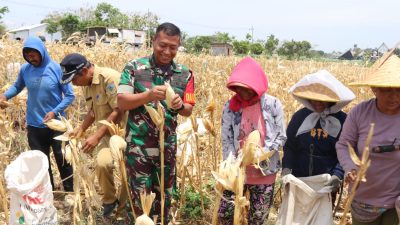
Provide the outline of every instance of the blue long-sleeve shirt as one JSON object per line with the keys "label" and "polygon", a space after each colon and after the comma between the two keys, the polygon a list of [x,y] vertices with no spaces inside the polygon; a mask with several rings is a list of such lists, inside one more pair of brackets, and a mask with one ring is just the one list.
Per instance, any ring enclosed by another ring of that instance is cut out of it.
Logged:
{"label": "blue long-sleeve shirt", "polygon": [[[314,130],[296,136],[297,131],[307,116],[313,112],[305,107],[296,112],[289,123],[287,129],[287,140],[284,146],[284,156],[282,160],[282,167],[292,169],[292,174],[297,177],[304,177],[326,173],[337,176],[341,179],[343,179],[344,172],[337,158],[335,145],[339,138],[340,134],[335,138],[328,135],[324,135],[319,122],[316,125]],[[338,119],[343,126],[346,116],[346,114],[342,111],[329,115]]]}
{"label": "blue long-sleeve shirt", "polygon": [[46,127],[43,123],[43,119],[47,113],[53,111],[57,117],[59,113],[64,116],[64,111],[73,101],[75,97],[73,91],[72,85],[70,84],[63,85],[60,83],[62,72],[60,65],[52,60],[45,47],[43,42],[38,37],[29,37],[24,44],[24,48],[32,48],[37,50],[40,52],[42,59],[41,64],[37,67],[29,63],[25,63],[21,68],[16,82],[4,93],[7,99],[11,99],[19,93],[26,87],[28,91],[26,118],[27,124],[31,126],[42,128]]}

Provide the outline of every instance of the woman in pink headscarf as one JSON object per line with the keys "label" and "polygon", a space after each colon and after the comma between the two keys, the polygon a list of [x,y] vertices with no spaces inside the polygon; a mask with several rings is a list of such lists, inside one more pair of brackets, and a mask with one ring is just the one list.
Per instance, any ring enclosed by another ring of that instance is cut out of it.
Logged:
{"label": "woman in pink headscarf", "polygon": [[[245,190],[249,190],[250,194],[250,206],[248,218],[248,224],[265,224],[273,199],[274,185],[276,176],[276,172],[280,169],[279,155],[278,150],[282,148],[286,140],[286,133],[284,127],[284,122],[282,106],[280,101],[276,98],[266,93],[268,86],[268,82],[267,77],[263,70],[257,62],[250,57],[246,57],[237,64],[228,80],[227,88],[236,93],[224,106],[222,118],[222,135],[223,155],[224,161],[230,153],[237,156],[239,150],[249,134],[254,130],[258,130],[261,135],[261,144],[264,151],[273,151],[275,152],[269,160],[269,162],[263,161],[260,163],[262,171],[251,166],[247,166],[246,171]],[[221,224],[233,224],[234,204],[230,201],[222,200],[219,212],[219,216]],[[234,194],[229,191],[224,191],[224,198],[231,201]]]}

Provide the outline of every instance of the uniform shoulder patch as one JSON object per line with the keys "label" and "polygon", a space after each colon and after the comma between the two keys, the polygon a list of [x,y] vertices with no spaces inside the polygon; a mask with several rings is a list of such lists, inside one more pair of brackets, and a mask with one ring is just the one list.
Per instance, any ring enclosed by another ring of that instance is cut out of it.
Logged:
{"label": "uniform shoulder patch", "polygon": [[117,89],[115,84],[113,83],[111,83],[107,85],[106,88],[106,93],[110,95],[115,94],[117,93]]}

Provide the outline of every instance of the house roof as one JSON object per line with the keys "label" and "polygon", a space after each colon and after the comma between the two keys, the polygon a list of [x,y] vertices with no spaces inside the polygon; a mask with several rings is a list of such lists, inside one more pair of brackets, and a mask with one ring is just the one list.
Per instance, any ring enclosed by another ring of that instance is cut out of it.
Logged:
{"label": "house roof", "polygon": [[114,28],[107,28],[108,32],[111,33],[115,33],[119,34],[120,33],[118,29]]}
{"label": "house roof", "polygon": [[378,52],[384,53],[388,51],[389,51],[389,49],[385,43],[382,43],[378,49],[377,48]]}
{"label": "house roof", "polygon": [[26,30],[30,30],[38,27],[40,27],[48,24],[46,23],[42,23],[44,24],[38,24],[25,26],[12,30],[11,30],[7,32],[13,33]]}
{"label": "house roof", "polygon": [[231,44],[227,43],[211,43],[211,46],[228,46],[233,47]]}
{"label": "house roof", "polygon": [[349,50],[347,51],[340,56],[339,59],[343,59],[341,60],[345,59],[350,60],[354,59],[353,52],[352,54],[351,50]]}

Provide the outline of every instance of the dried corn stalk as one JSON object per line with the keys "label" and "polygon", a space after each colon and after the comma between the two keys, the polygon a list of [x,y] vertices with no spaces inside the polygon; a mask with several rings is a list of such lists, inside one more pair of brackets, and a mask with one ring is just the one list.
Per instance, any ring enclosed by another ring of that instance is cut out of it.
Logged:
{"label": "dried corn stalk", "polygon": [[[3,176],[0,176],[0,195],[1,203],[2,203],[1,207],[3,210],[5,215],[5,219],[7,222],[8,224],[9,219],[8,202],[7,200],[8,198],[6,194],[5,188],[4,185],[4,180]],[[0,152],[3,154],[0,154],[0,164],[1,162],[0,169],[0,174],[4,174],[4,169],[3,171],[2,165],[4,165],[6,164],[3,159],[5,158],[5,155],[9,152]]]}
{"label": "dried corn stalk", "polygon": [[111,150],[112,158],[114,158],[114,160],[118,162],[121,175],[122,183],[124,184],[127,191],[132,213],[134,217],[134,219],[136,219],[136,215],[135,213],[131,195],[129,189],[128,181],[126,172],[126,168],[124,156],[124,152],[127,146],[127,144],[123,138],[121,137],[125,133],[123,129],[120,129],[118,125],[109,122],[105,120],[102,120],[98,122],[100,123],[107,126],[111,135],[112,135],[110,139],[109,144]]}
{"label": "dried corn stalk", "polygon": [[230,153],[227,159],[220,163],[219,169],[218,172],[212,171],[212,174],[216,180],[215,188],[217,195],[217,197],[213,215],[212,222],[213,225],[217,225],[218,223],[218,212],[223,194],[223,191],[226,190],[234,191],[235,190],[234,185],[235,185],[240,165],[240,161],[234,158],[232,154],[233,153]]}
{"label": "dried corn stalk", "polygon": [[[74,224],[80,224],[84,218],[90,224],[94,224],[96,215],[94,209],[97,209],[101,207],[101,203],[100,198],[97,194],[94,183],[94,176],[91,175],[90,170],[86,162],[88,161],[87,157],[83,154],[79,154],[80,142],[77,137],[73,137],[69,135],[72,132],[73,128],[72,124],[66,119],[62,116],[60,116],[61,121],[66,128],[66,130],[63,134],[56,137],[54,139],[66,142],[69,144],[63,148],[64,156],[67,162],[68,162],[72,165],[74,173],[73,179],[74,179],[73,211],[73,215],[72,219]],[[82,202],[86,203],[86,207],[89,211],[89,215],[85,218],[83,214],[83,209]],[[81,190],[83,190],[85,198],[85,202],[81,196]]]}
{"label": "dried corn stalk", "polygon": [[158,102],[157,107],[157,111],[152,107],[144,105],[151,118],[153,122],[157,127],[160,133],[159,134],[160,157],[161,165],[160,191],[161,193],[161,224],[164,225],[164,218],[165,196],[165,181],[164,160],[164,137],[165,133],[164,130],[164,126],[165,120],[164,111],[161,105]]}

